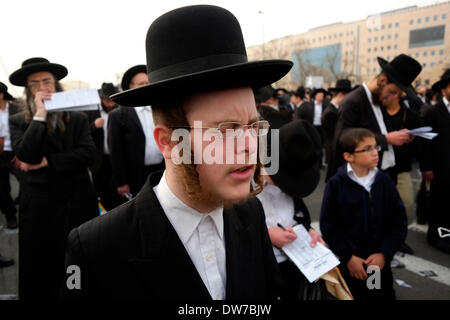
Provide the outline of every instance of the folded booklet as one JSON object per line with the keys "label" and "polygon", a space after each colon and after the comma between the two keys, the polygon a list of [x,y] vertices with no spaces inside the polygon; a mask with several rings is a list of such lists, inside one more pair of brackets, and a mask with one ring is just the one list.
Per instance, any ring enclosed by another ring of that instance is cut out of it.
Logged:
{"label": "folded booklet", "polygon": [[320,243],[319,243],[312,249],[310,245],[312,239],[306,230],[303,225],[298,225],[293,228],[297,236],[296,240],[282,247],[282,249],[308,280],[311,283],[320,278],[320,277],[334,268],[340,263],[332,251]]}
{"label": "folded booklet", "polygon": [[51,100],[44,100],[45,107],[48,112],[77,111],[85,111],[98,110],[100,106],[100,98],[97,89],[93,88],[85,89],[80,89],[69,91],[65,91],[54,93],[52,95]]}
{"label": "folded booklet", "polygon": [[421,137],[430,140],[434,138],[439,134],[432,132],[432,127],[428,126],[427,126],[424,127],[416,128],[408,131],[407,133],[413,135]]}

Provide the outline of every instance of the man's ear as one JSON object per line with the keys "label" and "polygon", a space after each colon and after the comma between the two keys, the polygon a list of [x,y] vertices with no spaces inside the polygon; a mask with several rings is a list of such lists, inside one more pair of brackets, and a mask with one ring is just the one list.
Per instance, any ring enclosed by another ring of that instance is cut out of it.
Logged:
{"label": "man's ear", "polygon": [[382,87],[382,85],[384,85],[388,83],[388,79],[386,75],[387,74],[381,73],[377,78],[377,85],[378,87]]}
{"label": "man's ear", "polygon": [[171,159],[171,155],[172,149],[174,145],[171,140],[171,134],[172,130],[170,130],[167,126],[159,124],[157,125],[156,125],[154,130],[153,133],[155,141],[164,158],[167,159]]}
{"label": "man's ear", "polygon": [[354,158],[352,154],[348,152],[344,152],[343,154],[343,158],[346,159],[344,160],[350,163],[352,162]]}

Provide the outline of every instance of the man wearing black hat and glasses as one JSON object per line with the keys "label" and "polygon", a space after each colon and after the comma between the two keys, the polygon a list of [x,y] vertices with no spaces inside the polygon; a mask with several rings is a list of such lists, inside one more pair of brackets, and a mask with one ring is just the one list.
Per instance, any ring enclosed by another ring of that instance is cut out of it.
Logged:
{"label": "man wearing black hat and glasses", "polygon": [[108,141],[108,124],[109,114],[118,106],[109,97],[118,92],[118,88],[111,83],[102,83],[102,87],[98,90],[101,102],[101,108],[98,110],[85,112],[88,116],[90,131],[97,149],[96,156],[96,160],[93,166],[90,168],[92,173],[95,190],[97,196],[106,210],[110,210],[116,206],[121,204],[120,198],[118,196],[112,185],[112,180],[111,155],[107,141]]}
{"label": "man wearing black hat and glasses", "polygon": [[352,89],[350,81],[346,79],[340,79],[336,81],[336,86],[328,89],[332,94],[333,96],[331,100],[326,102],[324,111],[321,119],[323,135],[323,144],[325,149],[326,159],[326,163],[329,163],[329,161],[336,123],[337,123],[339,106],[342,102],[347,93],[349,93]]}
{"label": "man wearing black hat and glasses", "polygon": [[64,256],[66,239],[70,229],[98,215],[97,203],[94,190],[89,178],[88,167],[93,164],[95,155],[95,146],[89,133],[87,117],[84,113],[74,112],[60,112],[48,113],[43,100],[50,100],[53,93],[63,90],[59,81],[67,75],[68,71],[63,65],[49,62],[46,58],[32,58],[24,61],[21,68],[10,75],[9,79],[12,84],[25,87],[26,102],[24,111],[10,117],[11,142],[18,159],[20,168],[23,172],[20,182],[21,191],[19,215],[19,295],[20,299],[55,299],[58,295],[64,272]]}
{"label": "man wearing black hat and glasses", "polygon": [[345,97],[340,108],[341,111],[336,126],[332,151],[326,179],[328,180],[344,162],[337,147],[337,141],[344,130],[348,128],[365,128],[370,130],[376,134],[376,138],[377,144],[381,146],[380,158],[379,165],[382,170],[387,172],[395,180],[396,174],[392,171],[395,165],[395,157],[392,145],[399,146],[412,141],[413,136],[406,133],[408,129],[393,131],[388,133],[383,115],[383,110],[380,108],[384,106],[384,100],[401,91],[409,93],[412,89],[411,84],[420,72],[422,68],[419,62],[405,54],[401,54],[389,62],[379,57],[378,61],[382,69],[380,74],[357,89],[353,91]]}
{"label": "man wearing black hat and glasses", "polygon": [[[255,172],[258,185],[252,192],[260,191],[262,184],[259,165],[252,163],[249,158],[257,153],[257,139],[268,132],[268,123],[258,117],[252,88],[259,88],[277,81],[291,69],[292,62],[284,60],[272,60],[248,62],[241,29],[237,19],[228,11],[219,7],[202,5],[185,7],[168,12],[154,21],[147,34],[147,65],[149,85],[125,91],[111,98],[122,106],[139,106],[151,104],[155,122],[154,138],[165,159],[166,169],[163,174],[152,174],[134,199],[104,215],[72,231],[69,237],[67,265],[76,264],[81,268],[81,289],[64,292],[67,297],[112,299],[126,294],[128,298],[169,299],[174,300],[275,299],[280,291],[281,281],[269,238],[262,209],[255,199],[248,200],[252,194],[250,186]],[[183,134],[182,139],[189,146],[181,150],[185,159],[180,163],[176,134]],[[201,149],[215,147],[219,158],[211,163]],[[231,154],[230,162],[222,163],[224,152]],[[208,139],[195,140],[203,134],[211,134]],[[236,163],[235,156],[243,157],[243,163]]]}
{"label": "man wearing black hat and glasses", "polygon": [[[111,153],[113,184],[117,193],[124,200],[128,197],[136,195],[145,183],[148,176],[153,172],[164,169],[164,164],[163,157],[156,144],[153,137],[153,132],[154,126],[152,112],[150,106],[142,106],[134,108],[122,107],[122,106],[110,114],[108,126],[109,138],[108,142],[110,147]],[[148,85],[148,79],[145,65],[136,65],[127,70],[124,74],[121,84],[122,90],[126,90],[140,87]]]}
{"label": "man wearing black hat and glasses", "polygon": [[9,117],[21,111],[21,107],[13,101],[16,100],[8,93],[8,89],[6,85],[0,82],[0,130],[2,133],[0,136],[0,189],[0,209],[5,216],[7,221],[7,228],[12,229],[17,228],[16,209],[10,194],[11,189],[10,182],[10,172],[19,180],[20,175],[20,171],[13,166],[15,156],[12,148],[9,123]]}
{"label": "man wearing black hat and glasses", "polygon": [[433,84],[432,89],[441,94],[437,104],[427,109],[424,116],[425,120],[425,124],[431,126],[438,136],[429,141],[425,141],[425,149],[422,155],[421,170],[424,181],[431,181],[430,194],[431,209],[428,214],[429,229],[427,235],[427,240],[434,246],[445,252],[450,253],[450,237],[446,236],[450,231],[450,213],[448,203],[448,191],[450,187],[450,115],[450,69],[447,69],[442,75],[440,80]]}

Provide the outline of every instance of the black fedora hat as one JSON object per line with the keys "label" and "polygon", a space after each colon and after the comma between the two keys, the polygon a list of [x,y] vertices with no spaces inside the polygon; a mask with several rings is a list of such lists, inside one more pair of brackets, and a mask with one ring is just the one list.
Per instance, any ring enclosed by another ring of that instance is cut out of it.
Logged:
{"label": "black fedora hat", "polygon": [[432,90],[436,92],[440,92],[440,90],[446,86],[450,81],[450,69],[446,69],[442,76],[440,80],[436,82],[432,85]]}
{"label": "black fedora hat", "polygon": [[139,73],[143,73],[147,74],[147,70],[146,65],[140,64],[142,65],[137,65],[132,67],[125,72],[122,78],[121,85],[122,90],[128,90],[130,86],[130,83],[132,79],[135,75]]}
{"label": "black fedora hat", "polygon": [[149,85],[124,91],[111,97],[115,101],[121,105],[132,106],[147,105],[159,101],[174,91],[181,95],[207,91],[246,86],[254,88],[262,87],[278,80],[288,73],[292,66],[292,62],[287,60],[271,60],[248,62],[243,36],[239,23],[233,14],[223,8],[207,5],[196,5],[175,9],[161,16],[154,21],[149,28],[146,39],[147,70]]}
{"label": "black fedora hat", "polygon": [[274,88],[270,85],[268,85],[261,88],[256,89],[254,90],[255,102],[257,103],[261,103],[266,101],[270,98],[276,96],[276,92]]}
{"label": "black fedora hat", "polygon": [[49,72],[53,74],[57,80],[63,79],[68,73],[67,68],[59,64],[54,63],[50,63],[47,59],[39,57],[36,57],[25,60],[22,64],[22,67],[14,72],[10,75],[9,80],[12,84],[19,86],[26,86],[26,81],[28,76],[33,73],[45,71]]}
{"label": "black fedora hat", "polygon": [[314,99],[317,93],[321,92],[325,94],[323,95],[326,95],[330,93],[326,90],[322,88],[316,88],[318,89],[314,89],[310,95],[311,98]]}
{"label": "black fedora hat", "polygon": [[348,92],[352,91],[352,88],[350,80],[346,79],[338,79],[336,83],[336,86],[328,89],[329,91],[342,92]]}
{"label": "black fedora hat", "polygon": [[[303,120],[292,120],[283,116],[281,112],[268,107],[263,116],[270,124],[271,128],[268,141],[271,141],[272,130],[279,128],[279,170],[275,174],[269,175],[275,184],[285,193],[293,197],[305,197],[312,193],[319,183],[320,175],[321,145],[320,137],[314,126],[307,121]],[[271,153],[271,145],[269,142],[268,147],[268,153]]]}
{"label": "black fedora hat", "polygon": [[6,85],[4,83],[0,82],[0,93],[3,93],[4,96],[3,97],[4,100],[9,101],[14,100],[13,96],[8,93],[8,89]]}
{"label": "black fedora hat", "polygon": [[408,56],[409,55],[401,54],[394,58],[390,63],[380,57],[376,57],[382,69],[382,71],[386,73],[390,81],[394,82],[400,89],[406,92],[413,89],[411,85],[415,78],[421,73],[422,67],[418,61],[413,58]]}
{"label": "black fedora hat", "polygon": [[303,86],[299,86],[294,93],[294,94],[302,99],[304,99],[306,92],[305,88]]}
{"label": "black fedora hat", "polygon": [[119,91],[117,87],[112,84],[114,83],[102,83],[101,89],[99,90],[98,91],[100,97],[103,98],[108,98],[112,95],[118,93],[118,91]]}

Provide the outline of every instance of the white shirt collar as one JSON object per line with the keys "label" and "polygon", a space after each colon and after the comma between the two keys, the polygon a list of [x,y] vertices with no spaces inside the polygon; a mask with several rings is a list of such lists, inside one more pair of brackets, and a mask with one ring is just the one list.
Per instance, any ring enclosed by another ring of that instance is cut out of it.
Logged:
{"label": "white shirt collar", "polygon": [[339,106],[332,101],[329,102],[337,109],[339,109]]}
{"label": "white shirt collar", "polygon": [[182,202],[170,189],[166,181],[165,170],[158,185],[154,189],[156,195],[165,213],[178,235],[183,244],[186,244],[194,232],[201,221],[203,219],[209,214],[214,222],[217,232],[223,241],[223,207],[219,207],[211,212],[206,214],[205,213],[201,213]]}
{"label": "white shirt collar", "polygon": [[443,97],[443,100],[444,104],[449,110],[450,112],[450,102],[445,98],[447,97]]}
{"label": "white shirt collar", "polygon": [[366,176],[362,177],[358,177],[350,164],[351,163],[347,163],[347,173],[350,179],[352,179],[352,180],[360,185],[369,192],[371,191],[371,188],[375,180],[376,175],[378,171],[378,170],[377,166],[369,170],[369,172]]}
{"label": "white shirt collar", "polygon": [[151,111],[151,107],[149,106],[138,106],[140,107],[135,107],[136,111],[141,112],[148,110]]}

